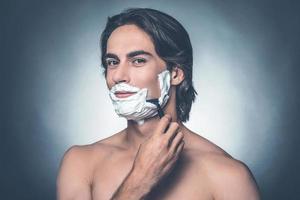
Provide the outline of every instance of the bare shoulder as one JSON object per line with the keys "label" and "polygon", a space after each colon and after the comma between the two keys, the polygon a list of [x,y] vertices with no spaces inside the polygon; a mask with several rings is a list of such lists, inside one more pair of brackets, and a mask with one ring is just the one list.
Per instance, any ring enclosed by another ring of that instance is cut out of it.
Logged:
{"label": "bare shoulder", "polygon": [[253,176],[250,170],[247,165],[231,156],[222,149],[216,145],[211,142],[200,136],[193,136],[193,142],[192,147],[189,154],[195,165],[201,174],[205,179],[208,184],[214,198],[215,199],[251,199],[255,200],[259,199],[259,193],[257,185]]}
{"label": "bare shoulder", "polygon": [[108,156],[110,156],[115,152],[122,148],[122,144],[121,140],[122,135],[122,131],[120,132],[115,134],[109,137],[96,142],[91,144],[83,145],[75,145],[70,147],[65,153],[61,162],[61,164],[60,168],[65,167],[69,168],[68,169],[72,167],[78,169],[76,170],[81,172],[76,175],[87,174],[84,176],[87,176],[88,172],[94,171],[93,170],[94,164],[104,159]]}
{"label": "bare shoulder", "polygon": [[204,157],[205,163],[205,168],[209,182],[213,192],[215,199],[251,199],[255,200],[259,199],[259,193],[257,185],[253,176],[249,168],[242,162],[226,155],[218,154],[210,153],[212,154],[208,154]]}
{"label": "bare shoulder", "polygon": [[56,185],[57,185],[57,198],[60,199],[70,198],[81,199],[89,199],[93,179],[93,175],[96,165],[106,158],[114,152],[115,152],[118,147],[118,143],[117,141],[121,134],[117,133],[117,134],[99,141],[92,144],[84,145],[75,145],[71,147],[65,152],[60,164]]}
{"label": "bare shoulder", "polygon": [[71,146],[65,153],[63,157],[60,165],[59,172],[57,178],[57,199],[90,199],[90,184],[89,167],[90,167],[87,163],[88,160],[87,153],[90,149],[85,147],[77,146]]}

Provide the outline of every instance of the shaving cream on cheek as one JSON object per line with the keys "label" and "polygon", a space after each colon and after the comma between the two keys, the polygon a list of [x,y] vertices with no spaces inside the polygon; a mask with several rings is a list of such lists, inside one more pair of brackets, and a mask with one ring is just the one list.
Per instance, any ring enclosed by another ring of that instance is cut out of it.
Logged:
{"label": "shaving cream on cheek", "polygon": [[[146,88],[141,89],[136,87],[134,87],[122,82],[112,87],[113,88],[109,91],[109,95],[112,101],[115,111],[119,116],[124,117],[128,120],[133,120],[142,125],[144,119],[156,116],[157,114],[157,107],[153,104],[146,101],[147,99],[148,89]],[[169,98],[170,78],[170,71],[166,70],[158,74],[158,79],[160,88],[160,92],[159,103],[162,108],[165,106]],[[119,98],[114,94],[117,92],[130,92],[135,93],[130,96],[125,98]]]}

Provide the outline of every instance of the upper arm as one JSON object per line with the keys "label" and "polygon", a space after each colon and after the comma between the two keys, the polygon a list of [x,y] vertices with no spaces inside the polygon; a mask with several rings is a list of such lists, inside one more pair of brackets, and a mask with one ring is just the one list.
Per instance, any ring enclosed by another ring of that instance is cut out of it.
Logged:
{"label": "upper arm", "polygon": [[62,160],[59,171],[57,179],[57,200],[88,200],[92,199],[91,194],[90,183],[88,175],[88,169],[85,155],[82,151],[79,146],[73,146],[66,152]]}
{"label": "upper arm", "polygon": [[214,183],[215,187],[215,199],[221,199],[228,200],[226,199],[235,200],[241,200],[239,199],[248,200],[260,200],[259,191],[257,185],[250,171],[247,166],[242,163],[242,162],[230,159],[225,165],[219,165],[219,171],[217,174],[218,177],[215,177]]}

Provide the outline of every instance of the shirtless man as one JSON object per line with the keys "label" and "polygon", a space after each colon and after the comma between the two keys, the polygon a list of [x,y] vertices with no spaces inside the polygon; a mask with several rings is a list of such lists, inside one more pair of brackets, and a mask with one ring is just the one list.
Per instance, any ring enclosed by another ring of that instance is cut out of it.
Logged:
{"label": "shirtless man", "polygon": [[[192,85],[192,49],[188,35],[184,28],[173,18],[161,12],[150,9],[130,9],[109,19],[101,38],[102,52],[102,62],[107,84],[114,107],[117,114],[127,119],[127,128],[105,139],[89,145],[71,147],[65,154],[61,164],[57,180],[57,196],[59,200],[139,200],[144,199],[161,200],[259,200],[259,192],[254,179],[246,165],[232,157],[214,144],[185,127],[182,123],[188,120],[190,109],[196,93]],[[156,103],[147,102],[150,99],[157,99]]]}

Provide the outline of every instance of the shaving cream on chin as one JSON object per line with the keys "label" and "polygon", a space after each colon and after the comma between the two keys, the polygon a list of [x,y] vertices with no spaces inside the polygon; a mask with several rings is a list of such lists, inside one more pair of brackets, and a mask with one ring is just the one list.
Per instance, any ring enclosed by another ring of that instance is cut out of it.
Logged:
{"label": "shaving cream on chin", "polygon": [[[133,120],[142,125],[145,119],[156,116],[157,114],[157,106],[152,103],[147,102],[147,97],[148,89],[146,88],[141,89],[136,87],[134,87],[122,82],[113,86],[109,93],[111,99],[114,107],[115,111],[119,116],[124,117],[128,120]],[[161,93],[159,99],[159,103],[162,108],[165,106],[169,98],[168,94],[170,86],[170,71],[166,70],[158,74],[158,79]],[[125,98],[118,98],[114,93],[118,91],[136,92],[134,94]]]}

